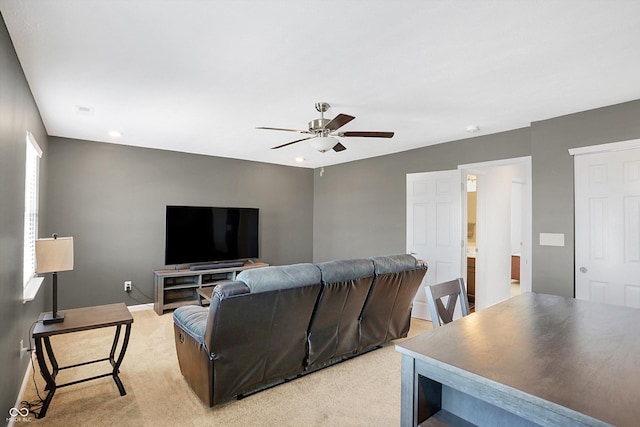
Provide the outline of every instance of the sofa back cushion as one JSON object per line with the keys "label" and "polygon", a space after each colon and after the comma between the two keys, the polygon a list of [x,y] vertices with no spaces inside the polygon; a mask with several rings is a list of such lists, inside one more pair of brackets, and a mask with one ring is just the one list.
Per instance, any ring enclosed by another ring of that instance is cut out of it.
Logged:
{"label": "sofa back cushion", "polygon": [[367,277],[372,277],[374,273],[374,266],[372,260],[368,259],[347,259],[343,260],[336,260],[317,264],[318,269],[321,271],[322,283],[337,283]]}
{"label": "sofa back cushion", "polygon": [[359,351],[364,351],[383,344],[388,341],[406,336],[410,325],[410,318],[413,301],[427,270],[426,266],[419,265],[413,256],[405,254],[385,256],[371,258],[375,268],[375,279],[363,310],[361,322],[361,339]]}
{"label": "sofa back cushion", "polygon": [[[268,267],[246,270],[237,276],[237,281],[228,283],[214,293],[210,309],[205,341],[213,360],[213,387],[214,391],[213,404],[223,402],[236,396],[294,376],[303,372],[307,349],[307,332],[312,314],[321,289],[321,271],[311,263],[285,266]],[[230,292],[224,292],[227,287],[232,288]]]}
{"label": "sofa back cushion", "polygon": [[333,261],[317,264],[322,274],[322,290],[316,306],[309,330],[309,352],[307,360],[307,369],[316,369],[338,361],[345,357],[354,355],[357,351],[360,339],[360,316],[374,277],[374,266],[372,261],[367,259],[354,259]]}
{"label": "sofa back cushion", "polygon": [[372,257],[371,260],[374,264],[376,274],[382,274],[397,273],[414,269],[418,266],[417,261],[412,255],[406,254],[399,254],[395,255]]}
{"label": "sofa back cushion", "polygon": [[321,280],[321,275],[320,271],[314,264],[307,263],[289,265],[265,267],[245,270],[237,275],[237,280],[244,282],[249,289],[251,293],[257,293],[319,284]]}

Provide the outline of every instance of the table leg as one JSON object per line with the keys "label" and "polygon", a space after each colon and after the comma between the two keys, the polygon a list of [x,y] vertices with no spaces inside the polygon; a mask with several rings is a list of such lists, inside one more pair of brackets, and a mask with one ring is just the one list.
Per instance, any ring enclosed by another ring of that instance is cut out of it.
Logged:
{"label": "table leg", "polygon": [[110,362],[113,367],[113,372],[112,374],[115,382],[119,390],[121,396],[127,395],[122,383],[118,375],[119,373],[119,368],[122,362],[127,348],[131,330],[131,325],[130,323],[126,325],[125,334],[120,352],[116,361],[114,358],[116,349],[119,338],[121,327],[123,325],[118,325],[113,345],[110,354]]}
{"label": "table leg", "polygon": [[[51,364],[52,368],[51,376],[55,379],[59,371],[59,366],[55,357],[51,344],[49,337],[44,337],[44,344],[49,360]],[[45,386],[45,391],[49,389],[48,385]]]}
{"label": "table leg", "polygon": [[[40,412],[36,414],[36,418],[44,418],[50,403],[56,390],[55,377],[50,373],[44,357],[44,353],[42,343],[42,338],[35,337],[36,355],[40,369],[41,374],[47,385],[46,386],[45,390],[48,389],[48,393],[43,402]],[[50,360],[51,360],[53,354],[48,337],[45,337],[45,345],[49,354]],[[54,372],[57,373],[57,361],[54,368]],[[55,361],[55,357],[53,357],[52,361]]]}
{"label": "table leg", "polygon": [[417,419],[415,385],[414,381],[415,379],[415,359],[406,355],[402,355],[401,376],[401,427],[417,426]]}
{"label": "table leg", "polygon": [[401,426],[405,427],[412,426],[418,426],[427,419],[436,414],[441,409],[442,397],[442,384],[424,376],[420,375],[419,362],[412,357],[407,355],[403,355],[401,369]]}
{"label": "table leg", "polygon": [[116,365],[115,364],[115,361],[114,357],[117,346],[119,339],[122,325],[117,325],[115,335],[110,352],[109,356],[109,360],[112,366]]}

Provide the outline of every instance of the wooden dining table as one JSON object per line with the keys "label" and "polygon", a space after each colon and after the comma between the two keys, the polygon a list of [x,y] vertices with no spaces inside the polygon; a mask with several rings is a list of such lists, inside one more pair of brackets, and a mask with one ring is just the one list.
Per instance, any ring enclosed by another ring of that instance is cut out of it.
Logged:
{"label": "wooden dining table", "polygon": [[640,309],[596,303],[553,295],[525,293],[398,344],[396,348],[402,355],[401,426],[432,425],[495,425],[516,426],[537,425],[640,426]]}

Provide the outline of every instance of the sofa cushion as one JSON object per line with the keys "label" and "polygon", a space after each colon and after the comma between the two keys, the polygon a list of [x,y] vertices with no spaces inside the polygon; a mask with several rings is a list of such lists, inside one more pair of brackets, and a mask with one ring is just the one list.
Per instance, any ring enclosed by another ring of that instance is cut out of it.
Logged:
{"label": "sofa cushion", "polygon": [[415,269],[418,265],[416,260],[412,255],[404,254],[374,257],[371,258],[374,264],[376,274],[384,274],[400,272]]}
{"label": "sofa cushion", "polygon": [[342,282],[350,280],[354,280],[363,278],[373,276],[374,272],[374,266],[372,261],[368,259],[351,259],[349,260],[339,260],[326,262],[317,264],[322,273],[322,280],[326,283],[333,283]]}
{"label": "sofa cushion", "polygon": [[302,287],[321,283],[321,272],[315,265],[308,263],[281,266],[274,266],[245,270],[238,274],[236,279],[245,283],[252,293],[272,291],[275,290]]}
{"label": "sofa cushion", "polygon": [[208,308],[193,305],[176,308],[173,314],[174,323],[182,329],[193,338],[201,344],[204,342],[205,329],[207,324]]}

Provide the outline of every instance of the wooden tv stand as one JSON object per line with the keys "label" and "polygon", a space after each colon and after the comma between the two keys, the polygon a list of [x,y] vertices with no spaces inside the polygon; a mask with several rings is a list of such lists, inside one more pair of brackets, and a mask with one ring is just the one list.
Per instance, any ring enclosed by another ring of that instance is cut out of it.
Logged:
{"label": "wooden tv stand", "polygon": [[199,303],[197,289],[203,286],[213,286],[216,282],[224,280],[235,280],[237,273],[243,270],[268,266],[269,264],[257,261],[253,263],[247,261],[243,266],[226,268],[217,268],[202,270],[192,270],[186,269],[178,270],[174,269],[164,270],[154,270],[154,309],[159,316],[166,310],[174,309],[181,306],[195,304]]}

